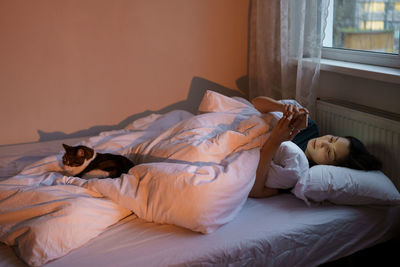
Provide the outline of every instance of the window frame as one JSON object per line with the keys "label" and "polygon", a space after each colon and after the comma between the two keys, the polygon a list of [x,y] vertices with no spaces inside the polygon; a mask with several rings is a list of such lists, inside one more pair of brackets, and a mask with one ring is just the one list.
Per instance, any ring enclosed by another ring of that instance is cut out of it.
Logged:
{"label": "window frame", "polygon": [[380,52],[364,51],[352,50],[336,48],[324,47],[322,49],[322,58],[341,61],[351,62],[372,65],[395,68],[400,68],[400,55],[384,53]]}
{"label": "window frame", "polygon": [[[394,68],[400,68],[400,54],[393,54],[380,52],[353,50],[341,48],[327,47],[323,46],[322,51],[321,58],[334,60],[341,61],[357,63],[387,67]],[[400,37],[398,41],[400,46]]]}

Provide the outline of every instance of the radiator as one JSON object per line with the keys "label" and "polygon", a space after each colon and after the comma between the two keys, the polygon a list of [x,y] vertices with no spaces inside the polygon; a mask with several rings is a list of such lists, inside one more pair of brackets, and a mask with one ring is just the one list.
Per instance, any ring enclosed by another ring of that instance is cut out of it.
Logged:
{"label": "radiator", "polygon": [[321,135],[330,134],[341,136],[351,135],[356,137],[364,143],[369,151],[381,160],[383,164],[383,171],[393,182],[400,192],[400,116],[398,115],[371,109],[369,108],[348,103],[329,100],[317,100],[316,111],[316,115],[315,119],[318,125]]}

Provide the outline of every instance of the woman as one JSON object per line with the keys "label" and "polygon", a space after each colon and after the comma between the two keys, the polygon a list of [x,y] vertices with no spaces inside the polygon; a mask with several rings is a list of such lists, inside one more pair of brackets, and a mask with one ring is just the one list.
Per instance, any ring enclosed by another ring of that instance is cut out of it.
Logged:
{"label": "woman", "polygon": [[[274,155],[283,141],[293,141],[302,148],[311,166],[319,164],[340,166],[362,170],[378,170],[382,167],[379,160],[368,152],[363,144],[357,139],[350,136],[342,137],[330,135],[315,137],[317,131],[314,130],[306,132],[312,127],[316,125],[308,125],[308,111],[294,104],[286,104],[267,97],[262,96],[251,100],[257,110],[264,114],[269,112],[278,111],[282,112],[283,116],[274,127],[268,140],[263,146],[260,151],[260,159],[256,174],[256,179],[252,189],[249,195],[251,197],[266,197],[274,195],[278,193],[278,189],[267,188],[265,184],[271,161]],[[292,140],[296,137],[298,141]]]}

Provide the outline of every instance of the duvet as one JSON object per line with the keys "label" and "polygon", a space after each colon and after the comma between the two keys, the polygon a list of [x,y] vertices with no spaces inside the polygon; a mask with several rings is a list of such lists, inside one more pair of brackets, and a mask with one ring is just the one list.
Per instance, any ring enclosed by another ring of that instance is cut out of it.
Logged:
{"label": "duvet", "polygon": [[77,248],[101,233],[106,228],[131,214],[155,223],[172,224],[203,233],[210,233],[234,219],[242,207],[254,182],[256,170],[259,159],[259,148],[269,136],[273,117],[261,118],[259,113],[251,104],[240,98],[230,98],[208,90],[200,104],[198,116],[179,110],[162,115],[154,114],[135,121],[122,130],[105,132],[80,143],[92,147],[97,151],[121,154],[131,158],[136,164],[129,172],[116,179],[93,179],[87,180],[63,175],[61,165],[62,147],[59,154],[47,157],[26,167],[16,176],[0,181],[0,241],[15,248],[15,252],[29,265],[36,266],[58,258]]}

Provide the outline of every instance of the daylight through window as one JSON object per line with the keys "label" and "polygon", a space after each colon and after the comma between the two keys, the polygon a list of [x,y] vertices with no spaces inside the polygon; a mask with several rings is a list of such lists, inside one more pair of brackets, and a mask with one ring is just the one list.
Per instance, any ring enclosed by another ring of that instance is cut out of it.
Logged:
{"label": "daylight through window", "polygon": [[400,15],[400,0],[377,0],[373,1],[357,0],[330,0],[329,13],[323,46],[326,47],[353,50],[377,52],[381,53],[399,55],[399,49]]}

